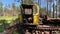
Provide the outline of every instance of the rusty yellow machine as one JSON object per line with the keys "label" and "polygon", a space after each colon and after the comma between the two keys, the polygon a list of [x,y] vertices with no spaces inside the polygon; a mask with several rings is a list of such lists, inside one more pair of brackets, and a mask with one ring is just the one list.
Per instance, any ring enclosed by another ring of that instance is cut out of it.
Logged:
{"label": "rusty yellow machine", "polygon": [[[20,26],[20,28],[21,30],[20,31],[22,30],[26,32],[26,30],[31,31],[31,30],[36,28],[37,24],[38,26],[40,22],[39,21],[40,8],[41,7],[37,4],[21,4],[20,9],[21,7],[21,11],[18,17],[19,25],[18,23],[19,26],[15,26],[17,25],[15,23],[15,25],[8,28],[7,29],[6,31],[9,32],[9,31],[19,29]],[[9,33],[11,34],[13,32]],[[15,27],[19,27],[17,28]]]}
{"label": "rusty yellow machine", "polygon": [[[40,8],[39,5],[35,4],[34,5],[26,5],[26,4],[22,4],[21,9],[22,10],[19,18],[20,18],[20,24],[27,24],[28,25],[28,24],[37,25],[39,24],[39,13],[40,13]],[[27,24],[27,23],[29,23]]]}
{"label": "rusty yellow machine", "polygon": [[[20,34],[46,34],[44,33],[50,34],[54,34],[51,32],[55,32],[58,31],[59,33],[60,29],[59,31],[60,26],[59,28],[60,25],[58,25],[60,21],[59,19],[48,18],[47,15],[44,15],[41,19],[40,16],[40,8],[39,4],[34,4],[36,3],[32,4],[21,4],[20,9],[21,7],[21,11],[18,17],[18,22],[20,23],[15,24],[15,25],[8,28],[6,30],[8,34],[12,34],[13,30],[17,30],[16,31],[20,33],[18,34],[22,33]],[[56,22],[56,23],[55,24],[55,22]],[[42,24],[41,25],[41,23],[42,23]],[[57,23],[58,23],[58,24],[57,25]]]}
{"label": "rusty yellow machine", "polygon": [[38,4],[28,4],[30,5],[26,4],[22,4],[21,7],[21,14],[19,16],[20,22],[20,26],[24,27],[22,28],[24,31],[24,28],[26,32],[26,30],[31,31],[33,31],[30,29],[36,29],[37,25],[39,25],[40,24],[39,19],[40,7]]}

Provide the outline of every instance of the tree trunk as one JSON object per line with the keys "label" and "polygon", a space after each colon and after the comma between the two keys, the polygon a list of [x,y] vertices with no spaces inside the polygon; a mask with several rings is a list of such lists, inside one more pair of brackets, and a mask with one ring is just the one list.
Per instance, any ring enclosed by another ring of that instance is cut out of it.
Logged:
{"label": "tree trunk", "polygon": [[51,18],[51,1],[50,4],[50,15],[49,15]]}
{"label": "tree trunk", "polygon": [[48,0],[46,0],[47,4],[46,2],[47,7],[46,5],[47,9],[46,10],[48,16]]}

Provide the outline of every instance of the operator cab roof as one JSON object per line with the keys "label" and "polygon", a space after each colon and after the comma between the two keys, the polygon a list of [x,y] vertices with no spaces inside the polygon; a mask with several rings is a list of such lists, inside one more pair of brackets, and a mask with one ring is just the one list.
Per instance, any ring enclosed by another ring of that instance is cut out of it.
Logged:
{"label": "operator cab roof", "polygon": [[30,4],[29,5],[25,4],[24,4],[22,4],[22,7],[25,8],[32,8],[34,6]]}

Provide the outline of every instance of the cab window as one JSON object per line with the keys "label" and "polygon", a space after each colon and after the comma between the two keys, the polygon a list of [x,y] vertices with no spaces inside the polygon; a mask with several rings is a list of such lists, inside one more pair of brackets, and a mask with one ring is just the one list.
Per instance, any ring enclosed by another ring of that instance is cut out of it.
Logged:
{"label": "cab window", "polygon": [[32,9],[27,9],[26,7],[25,12],[25,14],[32,14]]}

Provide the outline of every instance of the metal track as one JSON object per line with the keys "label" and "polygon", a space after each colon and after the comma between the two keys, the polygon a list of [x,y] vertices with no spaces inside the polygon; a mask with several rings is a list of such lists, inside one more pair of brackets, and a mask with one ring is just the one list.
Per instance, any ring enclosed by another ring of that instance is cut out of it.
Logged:
{"label": "metal track", "polygon": [[40,31],[36,30],[33,30],[30,32],[29,33],[27,29],[25,33],[26,34],[40,34]]}
{"label": "metal track", "polygon": [[[21,32],[21,34],[44,34],[44,33],[51,34],[52,31],[60,31],[58,30],[60,27],[53,27],[53,26],[41,25],[36,27],[36,28],[29,27],[27,28],[27,27],[23,27],[21,26],[21,28],[17,28],[17,27],[10,27],[10,28],[6,29],[7,34],[13,34],[13,32],[14,30],[17,30],[17,33],[19,29],[19,32]],[[19,34],[20,34],[20,33]]]}

